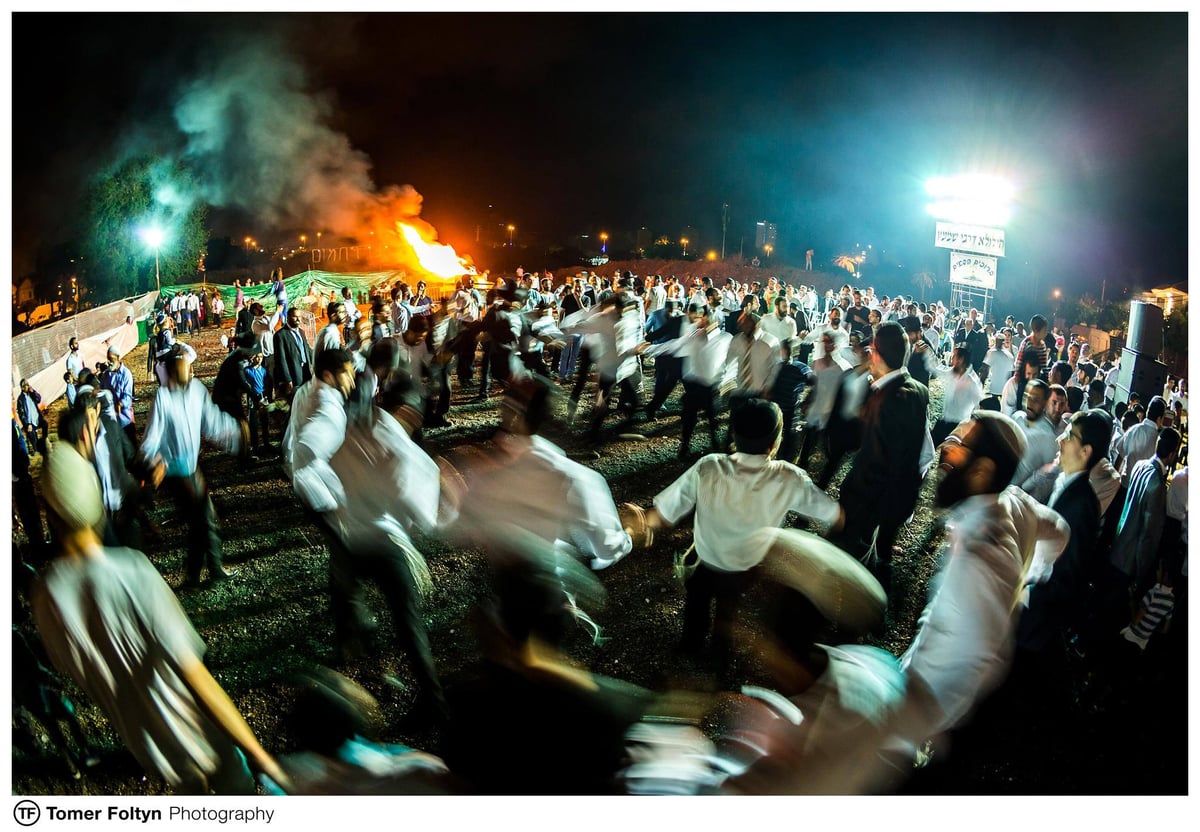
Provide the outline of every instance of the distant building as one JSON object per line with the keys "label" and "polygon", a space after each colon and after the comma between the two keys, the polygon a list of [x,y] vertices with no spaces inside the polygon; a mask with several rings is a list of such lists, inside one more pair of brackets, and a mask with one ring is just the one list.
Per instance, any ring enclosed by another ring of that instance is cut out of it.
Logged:
{"label": "distant building", "polygon": [[755,248],[761,250],[768,246],[774,249],[777,244],[777,226],[773,223],[765,221],[756,222],[756,235]]}
{"label": "distant building", "polygon": [[1187,305],[1188,301],[1187,282],[1159,286],[1141,294],[1138,299],[1162,307],[1165,316],[1171,314],[1177,304]]}

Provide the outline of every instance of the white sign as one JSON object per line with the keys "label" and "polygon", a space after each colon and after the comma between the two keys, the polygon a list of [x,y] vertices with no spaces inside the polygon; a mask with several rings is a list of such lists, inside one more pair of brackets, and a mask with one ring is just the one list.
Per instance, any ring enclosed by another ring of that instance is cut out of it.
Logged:
{"label": "white sign", "polygon": [[950,276],[950,283],[965,285],[977,288],[994,290],[996,286],[996,273],[998,261],[993,257],[955,251],[951,253]]}
{"label": "white sign", "polygon": [[935,234],[935,246],[999,257],[1005,256],[1005,233],[1002,229],[942,222],[937,222]]}

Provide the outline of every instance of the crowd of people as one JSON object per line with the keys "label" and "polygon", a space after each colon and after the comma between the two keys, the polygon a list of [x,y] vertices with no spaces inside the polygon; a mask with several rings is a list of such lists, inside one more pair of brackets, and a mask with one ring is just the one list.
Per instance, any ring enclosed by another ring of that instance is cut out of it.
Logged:
{"label": "crowd of people", "polygon": [[[1187,612],[1187,382],[1175,378],[1149,399],[1118,388],[1116,360],[1095,362],[1087,345],[1035,314],[1027,324],[848,286],[821,295],[814,286],[654,276],[580,274],[565,280],[523,271],[487,287],[464,275],[451,295],[435,301],[424,282],[374,292],[366,315],[347,289],[319,313],[325,322],[310,341],[278,275],[275,303],[238,302],[212,389],[192,375],[196,351],[177,335],[193,331],[195,294],[172,297],[156,318],[146,367],[157,388],[145,426],[134,425],[132,375],[116,353],[92,370],[67,357],[68,396],[50,449],[41,397],[23,382],[14,420],[14,506],[32,546],[16,559],[46,657],[102,709],[140,764],[181,793],[254,793],[257,784],[284,793],[861,793],[894,790],[938,741],[961,730],[988,700],[1036,691],[1038,671],[1074,654],[1146,649]],[[294,718],[306,750],[277,757],[265,749],[203,664],[204,647],[170,587],[142,552],[155,531],[146,500],[158,488],[170,494],[187,535],[184,590],[230,579],[202,462],[202,439],[230,453],[279,461],[300,506],[325,540],[336,660],[369,660],[374,619],[363,584],[375,582],[389,607],[396,645],[409,661],[420,693],[408,717],[442,732],[437,756],[381,742],[366,716],[369,694],[332,670],[307,676]],[[716,701],[651,690],[588,671],[564,652],[574,627],[598,629],[587,610],[604,591],[598,574],[691,517],[694,544],[676,566],[685,577],[679,652],[711,666],[721,690],[740,695],[722,736],[757,732],[752,751],[696,729]],[[468,683],[444,687],[422,613],[431,578],[420,543],[433,537],[486,552],[491,597],[472,619],[485,653]],[[607,481],[588,465],[616,435],[638,438],[638,426],[658,422],[679,386],[681,475],[646,504],[616,505]],[[863,643],[895,617],[893,566],[929,478],[947,539],[915,637],[900,657]],[[498,388],[499,421],[490,451],[459,470],[427,452],[426,433],[452,426],[453,402],[490,401]],[[583,410],[587,454],[567,453],[543,434],[561,401],[571,430]],[[771,690],[743,687],[750,653],[771,673]],[[30,469],[31,454],[43,456],[40,488],[51,536],[46,539]],[[692,438],[703,414],[709,442],[696,454]],[[65,713],[13,702],[48,721]],[[765,607],[745,603],[761,589]]]}

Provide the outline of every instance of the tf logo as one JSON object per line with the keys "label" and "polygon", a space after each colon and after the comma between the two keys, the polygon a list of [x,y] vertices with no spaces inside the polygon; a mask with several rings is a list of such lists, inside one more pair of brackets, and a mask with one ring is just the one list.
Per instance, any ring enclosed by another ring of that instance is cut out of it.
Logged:
{"label": "tf logo", "polygon": [[41,812],[39,805],[35,802],[27,799],[19,802],[14,806],[13,812],[14,818],[19,825],[24,826],[31,826],[35,824],[40,820]]}

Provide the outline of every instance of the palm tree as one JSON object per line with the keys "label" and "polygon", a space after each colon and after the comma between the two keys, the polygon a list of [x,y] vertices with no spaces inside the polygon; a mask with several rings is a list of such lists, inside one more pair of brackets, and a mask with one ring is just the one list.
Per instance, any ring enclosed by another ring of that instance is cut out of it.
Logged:
{"label": "palm tree", "polygon": [[934,275],[926,270],[915,274],[912,280],[912,284],[920,290],[921,296],[921,302],[925,303],[925,293],[927,289],[932,289],[934,282]]}
{"label": "palm tree", "polygon": [[856,271],[858,266],[865,258],[861,255],[854,255],[842,254],[835,257],[834,262],[835,266],[845,269],[853,275]]}

